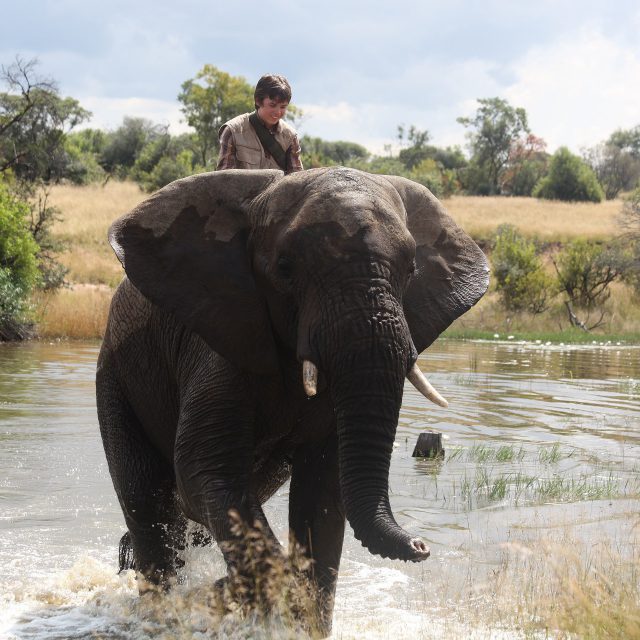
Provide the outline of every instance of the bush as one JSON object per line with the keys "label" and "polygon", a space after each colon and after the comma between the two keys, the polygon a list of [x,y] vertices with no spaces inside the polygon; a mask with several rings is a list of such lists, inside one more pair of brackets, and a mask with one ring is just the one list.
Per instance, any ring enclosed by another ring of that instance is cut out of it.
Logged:
{"label": "bush", "polygon": [[503,225],[498,228],[491,257],[497,290],[506,309],[514,311],[528,311],[532,313],[541,313],[546,309],[549,295],[553,288],[552,278],[545,272],[540,258],[537,254],[535,244],[521,236],[515,228],[509,225]]}
{"label": "bush", "polygon": [[12,339],[20,336],[20,326],[24,319],[27,298],[33,288],[39,281],[39,274],[37,256],[39,248],[30,231],[27,217],[30,212],[29,204],[19,200],[11,193],[6,184],[0,181],[0,339]]}
{"label": "bush", "polygon": [[540,180],[533,191],[532,195],[539,198],[569,201],[582,201],[601,202],[604,197],[604,192],[591,168],[577,156],[573,154],[565,147],[561,147],[551,158],[548,175]]}
{"label": "bush", "polygon": [[608,247],[588,240],[574,240],[566,245],[554,263],[557,271],[560,288],[566,293],[571,303],[588,310],[603,304],[609,297],[611,292],[609,286],[613,281],[623,276],[628,271],[631,264],[631,258],[618,246]]}

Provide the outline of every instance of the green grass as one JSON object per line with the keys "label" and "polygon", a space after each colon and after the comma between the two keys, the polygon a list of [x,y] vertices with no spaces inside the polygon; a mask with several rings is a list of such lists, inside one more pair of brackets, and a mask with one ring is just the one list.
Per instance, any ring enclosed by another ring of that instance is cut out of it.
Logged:
{"label": "green grass", "polygon": [[595,334],[576,329],[571,329],[555,332],[525,332],[519,331],[499,333],[491,331],[450,327],[441,335],[445,339],[481,340],[519,342],[521,341],[544,344],[588,344],[601,345],[612,344],[629,345],[640,344],[640,333],[620,334]]}

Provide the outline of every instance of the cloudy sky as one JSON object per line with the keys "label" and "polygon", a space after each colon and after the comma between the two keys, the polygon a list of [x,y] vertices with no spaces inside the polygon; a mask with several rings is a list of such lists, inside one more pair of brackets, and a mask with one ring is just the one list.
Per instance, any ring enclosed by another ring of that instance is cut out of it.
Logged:
{"label": "cloudy sky", "polygon": [[550,152],[564,144],[577,152],[608,137],[612,130],[640,125],[640,4],[635,0],[447,0],[366,0],[234,0],[112,0],[103,3],[90,0],[24,0],[4,5],[0,27],[0,62],[6,66],[18,55],[25,59],[38,57],[40,74],[56,79],[62,94],[74,97],[94,115],[90,126],[115,129],[126,114],[170,124],[173,134],[186,130],[177,98],[181,84],[208,63],[254,84],[264,72],[284,73],[293,85],[294,101],[306,114],[299,132],[330,139],[354,140],[377,152],[395,140],[398,123],[429,130],[434,145],[465,144],[465,130],[455,118],[474,114],[477,98],[499,96],[527,110],[532,131],[547,141]]}

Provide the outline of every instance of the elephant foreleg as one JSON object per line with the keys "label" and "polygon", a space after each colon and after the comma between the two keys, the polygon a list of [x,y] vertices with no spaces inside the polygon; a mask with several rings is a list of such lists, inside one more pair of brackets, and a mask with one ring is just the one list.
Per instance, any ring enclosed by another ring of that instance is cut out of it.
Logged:
{"label": "elephant foreleg", "polygon": [[321,445],[315,443],[299,448],[295,453],[290,491],[289,524],[296,541],[304,547],[306,553],[313,561],[310,571],[310,576],[318,591],[318,617],[321,632],[326,635],[330,634],[336,583],[344,537],[345,513],[340,494],[337,454],[337,437],[334,433]]}
{"label": "elephant foreleg", "polygon": [[188,516],[206,526],[220,546],[228,564],[233,563],[234,554],[242,544],[233,530],[232,512],[237,513],[244,522],[251,526],[258,521],[268,536],[275,540],[252,486],[251,476],[254,454],[254,409],[247,401],[249,395],[243,375],[228,364],[218,364],[218,368],[208,374],[215,382],[210,385],[195,384],[185,395],[181,408],[174,455],[177,484],[181,501]]}

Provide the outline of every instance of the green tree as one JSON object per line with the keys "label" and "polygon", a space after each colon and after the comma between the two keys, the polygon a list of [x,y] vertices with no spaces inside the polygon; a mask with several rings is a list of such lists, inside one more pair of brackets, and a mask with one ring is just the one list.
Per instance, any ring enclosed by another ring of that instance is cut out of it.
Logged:
{"label": "green tree", "polygon": [[629,270],[625,275],[625,280],[631,284],[635,290],[636,294],[640,295],[640,187],[638,187],[626,198],[624,203],[620,221],[624,232],[623,239],[628,245],[632,258]]}
{"label": "green tree", "polygon": [[618,196],[620,192],[633,189],[638,183],[640,179],[640,157],[636,158],[632,152],[626,150],[622,147],[609,143],[604,143],[587,150],[585,154],[586,161],[591,167],[604,190],[606,199],[610,200]]}
{"label": "green tree", "polygon": [[327,141],[317,137],[313,137],[306,135],[301,138],[300,142],[302,150],[302,157],[303,165],[307,168],[311,168],[335,165],[350,166],[361,161],[366,161],[370,155],[367,149],[361,145],[353,142],[345,141]]}
{"label": "green tree", "polygon": [[54,81],[38,78],[35,72],[36,60],[26,62],[18,57],[12,65],[0,68],[0,80],[9,90],[0,93],[0,173],[10,170],[20,179],[31,180],[57,181],[66,177],[68,162],[64,144],[67,133],[90,117],[90,113],[81,107],[77,100],[69,97],[61,98]]}
{"label": "green tree", "polygon": [[500,176],[500,189],[502,194],[514,196],[530,196],[539,180],[547,173],[548,155],[545,150],[547,145],[542,139],[530,133],[524,138],[513,140],[510,150],[508,160]]}
{"label": "green tree", "polygon": [[553,290],[551,277],[545,271],[540,257],[533,242],[524,238],[512,225],[501,225],[497,230],[491,255],[491,259],[496,286],[504,306],[507,310],[518,311],[526,310],[532,313],[542,313],[547,307],[550,294]]}
{"label": "green tree", "polygon": [[131,176],[145,191],[152,191],[158,189],[175,180],[204,170],[196,164],[197,146],[194,134],[183,134],[179,136],[170,136],[168,133],[148,143],[141,151],[131,172]]}
{"label": "green tree", "polygon": [[199,156],[198,162],[204,167],[213,167],[219,149],[218,130],[225,122],[231,118],[254,109],[253,88],[243,77],[230,75],[209,64],[205,64],[195,77],[182,83],[178,99],[183,105],[181,109],[185,116],[187,124],[196,131]]}
{"label": "green tree", "polygon": [[607,141],[606,144],[618,147],[621,151],[629,153],[635,160],[640,160],[640,125],[639,125],[627,130],[619,129],[614,132]]}
{"label": "green tree", "polygon": [[495,98],[478,99],[479,107],[473,117],[460,117],[456,120],[468,129],[469,146],[472,154],[471,170],[466,173],[466,187],[471,193],[501,194],[500,183],[501,174],[508,161],[513,142],[525,134],[530,134],[526,111],[522,108],[513,108],[506,100]]}
{"label": "green tree", "polygon": [[539,198],[569,201],[582,201],[601,202],[604,197],[604,192],[591,168],[577,156],[573,154],[565,147],[560,147],[551,158],[548,175],[541,179],[533,191],[533,195]]}
{"label": "green tree", "polygon": [[143,149],[149,144],[167,135],[167,126],[156,124],[146,118],[124,116],[122,125],[114,131],[108,133],[104,144],[99,156],[99,162],[106,172],[120,178],[128,177]]}
{"label": "green tree", "polygon": [[24,336],[22,328],[28,295],[39,280],[39,276],[37,255],[39,248],[30,230],[28,221],[29,211],[28,205],[13,194],[6,183],[0,177],[0,340],[16,339]]}

